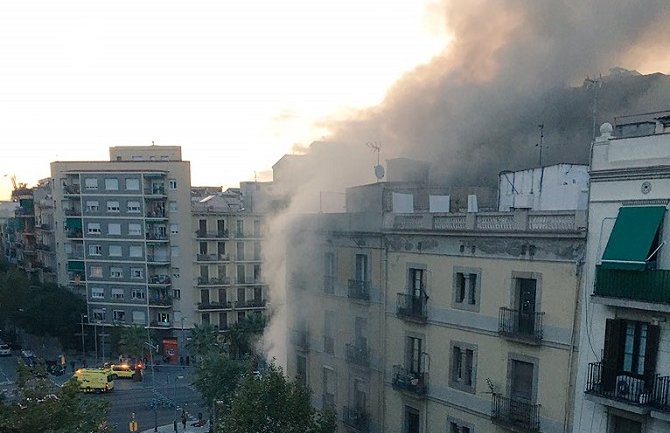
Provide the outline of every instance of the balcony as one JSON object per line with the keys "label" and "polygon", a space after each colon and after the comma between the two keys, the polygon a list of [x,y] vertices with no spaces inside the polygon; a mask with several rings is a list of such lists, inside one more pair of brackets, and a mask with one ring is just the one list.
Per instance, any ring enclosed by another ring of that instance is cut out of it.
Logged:
{"label": "balcony", "polygon": [[63,209],[66,216],[81,216],[81,211],[78,209],[70,208]]}
{"label": "balcony", "polygon": [[492,399],[492,410],[491,414],[492,422],[495,424],[516,432],[527,433],[540,432],[539,404],[532,404],[515,399],[505,397],[500,394],[493,394]]}
{"label": "balcony", "polygon": [[427,296],[417,296],[404,293],[397,293],[397,316],[402,319],[422,324],[427,323]]}
{"label": "balcony", "polygon": [[86,280],[86,276],[83,272],[79,273],[80,272],[68,272],[68,280],[73,284],[84,284]]}
{"label": "balcony", "polygon": [[67,258],[70,260],[83,260],[84,258],[84,254],[83,250],[78,250],[76,251],[72,251],[67,254]]}
{"label": "balcony", "polygon": [[637,301],[641,303],[653,303],[670,304],[670,270],[646,270],[642,271],[613,269],[604,269],[600,266],[596,266],[596,278],[593,295],[596,297],[608,298],[608,300],[622,300]]}
{"label": "balcony", "polygon": [[41,243],[37,243],[35,247],[38,251],[39,250],[48,252],[52,251],[52,250],[51,246],[46,244]]}
{"label": "balcony", "polygon": [[150,275],[148,279],[148,284],[151,285],[170,285],[171,283],[171,279],[169,275]]}
{"label": "balcony", "polygon": [[169,265],[170,263],[170,257],[166,255],[160,255],[148,254],[146,259],[148,264],[153,265],[162,266]]}
{"label": "balcony", "polygon": [[252,299],[250,300],[240,301],[236,301],[235,303],[235,307],[238,308],[261,308],[265,307],[266,303],[266,300],[260,299]]}
{"label": "balcony", "polygon": [[168,234],[147,232],[146,235],[146,239],[152,241],[168,241],[170,236],[166,235]]}
{"label": "balcony", "polygon": [[670,376],[664,376],[660,377],[657,377],[655,383],[654,392],[655,400],[654,404],[655,408],[664,412],[670,413]]}
{"label": "balcony", "polygon": [[228,277],[214,277],[210,278],[202,277],[198,277],[197,280],[197,285],[200,286],[204,286],[225,285],[229,285],[230,283],[230,278]]}
{"label": "balcony", "polygon": [[544,312],[538,312],[524,313],[509,308],[501,307],[499,314],[499,335],[510,340],[531,344],[540,344],[543,338],[543,324]]}
{"label": "balcony", "polygon": [[173,304],[173,300],[171,297],[167,296],[163,296],[159,297],[150,297],[149,300],[149,305],[153,307],[171,307]]}
{"label": "balcony", "polygon": [[229,232],[227,229],[220,231],[212,232],[208,232],[204,230],[199,229],[195,231],[196,238],[200,238],[205,239],[205,238],[216,239],[225,239],[229,238]]}
{"label": "balcony", "polygon": [[51,225],[44,223],[39,225],[39,228],[44,231],[51,231],[52,229]]}
{"label": "balcony", "polygon": [[225,254],[197,254],[196,259],[196,261],[207,262],[215,262],[230,261],[229,255]]}
{"label": "balcony", "polygon": [[151,321],[150,325],[151,327],[160,328],[169,328],[170,326],[170,322],[168,321]]}
{"label": "balcony", "polygon": [[369,301],[370,297],[370,281],[355,280],[351,279],[348,282],[348,298],[353,299],[365,301]]}
{"label": "balcony", "polygon": [[153,187],[151,188],[145,188],[144,191],[144,195],[147,196],[162,196],[166,195],[165,191],[165,187]]}
{"label": "balcony", "polygon": [[231,302],[221,302],[212,301],[208,302],[204,302],[198,303],[198,309],[201,310],[212,310],[231,309],[233,308]]}
{"label": "balcony", "polygon": [[653,390],[655,385],[663,386],[665,382],[657,380],[657,375],[648,378],[634,377],[624,372],[610,369],[603,365],[603,362],[596,362],[588,364],[587,376],[587,380],[585,393],[591,395],[604,399],[620,403],[624,403],[627,407],[634,406],[640,408],[635,412],[644,413],[648,413],[651,406],[655,404],[655,395],[659,394]]}
{"label": "balcony", "polygon": [[297,331],[293,331],[292,340],[293,344],[299,349],[305,351],[309,351],[309,336],[307,331],[301,331],[295,330]]}
{"label": "balcony", "polygon": [[345,349],[345,355],[346,361],[352,364],[357,365],[361,367],[369,367],[369,349],[366,347],[362,347],[352,344],[346,344]]}
{"label": "balcony", "polygon": [[369,433],[370,416],[364,409],[352,408],[345,406],[343,407],[342,420],[344,425],[353,430],[360,433]]}
{"label": "balcony", "polygon": [[65,235],[66,233],[66,238],[73,239],[79,239],[83,238],[83,233],[81,229],[68,229],[70,230],[66,230]]}
{"label": "balcony", "polygon": [[410,372],[410,371],[400,365],[394,365],[393,370],[392,387],[397,390],[408,392],[417,396],[425,396],[427,392],[427,373]]}
{"label": "balcony", "polygon": [[63,185],[63,189],[64,195],[79,195],[80,193],[80,185],[74,184],[70,185]]}

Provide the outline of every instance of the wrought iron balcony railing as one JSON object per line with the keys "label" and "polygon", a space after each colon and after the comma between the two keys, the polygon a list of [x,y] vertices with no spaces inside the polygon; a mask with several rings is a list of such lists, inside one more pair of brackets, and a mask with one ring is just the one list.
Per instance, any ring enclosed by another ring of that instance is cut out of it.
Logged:
{"label": "wrought iron balcony railing", "polygon": [[620,401],[637,406],[653,405],[656,401],[654,387],[656,385],[663,385],[663,383],[657,383],[657,379],[658,375],[644,377],[634,376],[621,371],[607,368],[601,361],[588,364],[586,389],[585,392],[591,394],[607,399]]}
{"label": "wrought iron balcony railing", "polygon": [[424,396],[427,392],[427,373],[423,372],[412,372],[400,365],[393,365],[393,372],[392,385],[394,389],[406,391],[414,394],[418,396]]}
{"label": "wrought iron balcony railing", "polygon": [[343,423],[349,428],[353,429],[358,432],[363,433],[369,433],[370,415],[364,409],[360,408],[352,408],[345,406],[343,408],[342,419]]}
{"label": "wrought iron balcony railing", "polygon": [[352,299],[362,300],[365,301],[369,301],[370,297],[370,282],[368,281],[350,279],[348,282],[348,297]]}
{"label": "wrought iron balcony railing", "polygon": [[423,323],[427,322],[427,296],[417,296],[404,293],[398,293],[397,298],[397,315],[401,318]]}
{"label": "wrought iron balcony railing", "polygon": [[532,433],[540,431],[539,404],[532,404],[527,402],[512,398],[505,397],[500,394],[492,394],[492,410],[491,414],[492,422],[496,424],[516,431]]}
{"label": "wrought iron balcony railing", "polygon": [[543,338],[543,326],[544,312],[534,312],[526,313],[504,307],[501,307],[499,314],[499,335],[513,339],[527,341],[533,343],[539,343]]}
{"label": "wrought iron balcony railing", "polygon": [[356,365],[364,367],[368,367],[370,362],[369,357],[369,351],[368,347],[363,347],[352,344],[346,344],[345,349],[345,355],[346,361]]}

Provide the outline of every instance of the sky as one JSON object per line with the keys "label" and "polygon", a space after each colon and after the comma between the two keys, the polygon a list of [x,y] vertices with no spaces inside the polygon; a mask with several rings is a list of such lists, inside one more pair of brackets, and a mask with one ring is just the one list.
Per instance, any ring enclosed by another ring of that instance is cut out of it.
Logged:
{"label": "sky", "polygon": [[268,180],[270,167],[284,154],[329,134],[318,119],[332,119],[381,101],[392,83],[415,66],[429,61],[447,46],[449,37],[431,14],[432,3],[424,0],[229,0],[225,1],[121,0],[5,0],[0,3],[0,178],[0,199],[7,199],[11,190],[10,175],[30,186],[49,175],[49,162],[56,160],[107,160],[109,146],[132,145],[182,145],[183,158],[191,161],[192,184],[234,186],[244,180]]}

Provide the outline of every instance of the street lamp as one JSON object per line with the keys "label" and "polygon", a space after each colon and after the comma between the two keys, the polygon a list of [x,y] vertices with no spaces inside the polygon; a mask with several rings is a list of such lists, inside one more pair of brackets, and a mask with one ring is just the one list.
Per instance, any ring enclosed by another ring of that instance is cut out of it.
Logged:
{"label": "street lamp", "polygon": [[89,317],[86,314],[82,313],[80,314],[81,324],[81,332],[82,352],[82,356],[84,357],[86,356],[85,351],[85,345],[84,326],[84,318],[85,318]]}
{"label": "street lamp", "polygon": [[181,375],[175,375],[174,384],[174,395],[173,399],[174,407],[174,420],[173,424],[174,428],[174,431],[177,432],[177,423],[178,425],[177,418],[177,399],[176,401],[177,395],[177,380],[182,379],[185,377]]}

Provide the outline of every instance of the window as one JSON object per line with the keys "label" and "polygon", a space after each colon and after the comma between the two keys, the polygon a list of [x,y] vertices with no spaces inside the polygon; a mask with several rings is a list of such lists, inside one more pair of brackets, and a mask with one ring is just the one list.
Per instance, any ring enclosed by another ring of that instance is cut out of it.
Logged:
{"label": "window", "polygon": [[135,288],[133,288],[131,294],[131,298],[134,300],[144,300],[146,297],[145,289]]}
{"label": "window", "polygon": [[170,224],[170,234],[173,235],[177,235],[179,232],[179,228],[178,224]]}
{"label": "window", "polygon": [[409,406],[405,406],[404,415],[404,424],[403,433],[420,433],[420,412],[416,409]]}
{"label": "window", "polygon": [[239,237],[243,237],[244,235],[244,221],[242,220],[238,220],[236,221],[237,235]]}
{"label": "window", "polygon": [[300,383],[304,386],[308,385],[307,384],[307,360],[305,356],[301,355],[297,355],[297,360],[296,377],[299,383]]}
{"label": "window", "polygon": [[169,179],[168,181],[169,189],[174,190],[178,189],[177,188],[177,180],[175,179]]}
{"label": "window", "polygon": [[121,310],[113,310],[113,321],[118,322],[125,322],[125,311]]}
{"label": "window", "polygon": [[146,313],[143,311],[133,311],[132,314],[132,322],[135,324],[146,324]]}
{"label": "window", "polygon": [[118,257],[122,256],[122,246],[118,245],[110,245],[109,248],[109,256],[112,257]]}
{"label": "window", "polygon": [[240,323],[244,321],[246,317],[246,313],[243,311],[239,312],[238,311],[237,318],[237,322]]}
{"label": "window", "polygon": [[452,307],[458,309],[473,311],[479,311],[481,277],[481,269],[477,268],[472,268],[454,267],[453,274],[453,284]]}
{"label": "window", "polygon": [[112,288],[111,293],[112,300],[113,299],[123,299],[124,297],[124,290],[120,288]]}
{"label": "window", "polygon": [[171,272],[173,277],[176,278],[180,278],[180,268],[176,267],[172,267],[174,268],[171,268]]}
{"label": "window", "polygon": [[356,254],[355,259],[355,280],[362,282],[368,282],[368,256],[364,254]]}
{"label": "window", "polygon": [[122,278],[122,269],[118,267],[111,267],[110,270],[110,278]]}
{"label": "window", "polygon": [[128,201],[127,204],[127,212],[130,213],[140,213],[141,211],[140,202],[136,201]]}
{"label": "window", "polygon": [[202,313],[201,320],[202,324],[205,325],[209,325],[210,323],[210,314],[208,313]]}
{"label": "window", "polygon": [[118,190],[119,188],[119,184],[118,179],[114,178],[106,178],[105,181],[105,189],[108,190]]}
{"label": "window", "polygon": [[142,246],[136,245],[131,245],[129,248],[129,255],[130,257],[139,258],[143,257],[143,255]]}
{"label": "window", "polygon": [[642,433],[642,423],[638,421],[623,417],[610,414],[610,429],[606,430],[609,432],[616,433]]}
{"label": "window", "polygon": [[87,201],[86,204],[86,211],[89,212],[99,212],[99,202],[97,201]]}
{"label": "window", "polygon": [[88,223],[87,226],[87,233],[90,234],[100,234],[101,232],[100,223]]}
{"label": "window", "polygon": [[425,286],[425,269],[423,268],[410,267],[408,271],[409,285],[409,294],[414,297],[421,298],[425,297],[426,293]]}
{"label": "window", "polygon": [[128,235],[133,236],[141,236],[142,234],[142,228],[141,224],[131,223],[128,226]]}
{"label": "window", "polygon": [[334,354],[335,338],[335,327],[336,319],[334,311],[326,310],[324,316],[324,353]]}
{"label": "window", "polygon": [[258,237],[261,235],[261,224],[260,220],[254,220],[254,234],[257,238]]}
{"label": "window", "polygon": [[177,246],[171,246],[170,249],[171,253],[171,257],[175,258],[179,257],[179,247]]}
{"label": "window", "polygon": [[118,201],[108,201],[107,204],[107,212],[117,213],[120,212],[120,205]]}
{"label": "window", "polygon": [[109,223],[108,226],[108,234],[111,235],[121,235],[121,224],[119,223]]}
{"label": "window", "polygon": [[459,342],[451,342],[451,361],[449,386],[466,392],[475,393],[475,389],[476,381],[475,377],[476,365],[476,346],[470,344]]}
{"label": "window", "polygon": [[97,178],[86,178],[85,181],[85,188],[90,190],[91,189],[97,189],[98,187],[98,185]]}
{"label": "window", "polygon": [[168,206],[168,211],[172,213],[177,212],[178,208],[177,207],[177,202],[175,201],[169,201]]}
{"label": "window", "polygon": [[92,256],[100,256],[102,253],[102,246],[100,245],[89,245],[89,255]]}
{"label": "window", "polygon": [[245,258],[245,247],[244,242],[237,242],[236,244],[237,256],[237,260],[244,260]]}
{"label": "window", "polygon": [[90,276],[93,278],[102,278],[103,275],[102,268],[101,266],[91,266],[90,269]]}
{"label": "window", "polygon": [[169,324],[170,320],[170,316],[169,313],[159,312],[158,312],[156,316],[157,322],[165,325]]}
{"label": "window", "polygon": [[322,385],[323,393],[323,410],[335,408],[336,398],[336,373],[332,368],[323,366],[323,371]]}
{"label": "window", "polygon": [[245,266],[243,265],[238,265],[237,268],[237,280],[238,284],[244,284],[246,283],[245,270]]}
{"label": "window", "polygon": [[139,179],[129,178],[125,179],[125,184],[126,190],[132,191],[136,191],[139,190]]}
{"label": "window", "polygon": [[208,252],[208,245],[206,241],[204,242],[199,242],[199,254],[206,255]]}
{"label": "window", "polygon": [[330,252],[326,252],[324,256],[324,292],[332,294],[334,293],[335,277],[335,257],[334,253]]}
{"label": "window", "polygon": [[131,268],[131,278],[136,279],[142,279],[143,277],[143,269],[139,268]]}
{"label": "window", "polygon": [[173,289],[172,293],[173,295],[173,299],[181,299],[181,290],[179,289]]}
{"label": "window", "polygon": [[423,374],[423,356],[422,339],[417,337],[412,336],[408,336],[406,342],[407,357],[406,362],[406,367],[409,372],[413,374]]}
{"label": "window", "polygon": [[93,287],[92,289],[91,287],[91,298],[96,299],[101,299],[105,297],[105,295],[104,288],[97,288]]}
{"label": "window", "polygon": [[93,316],[93,321],[104,321],[106,316],[106,311],[103,307],[103,309],[94,309],[92,310]]}
{"label": "window", "polygon": [[474,430],[472,425],[461,420],[450,417],[448,417],[448,427],[449,425],[448,433],[472,433]]}

